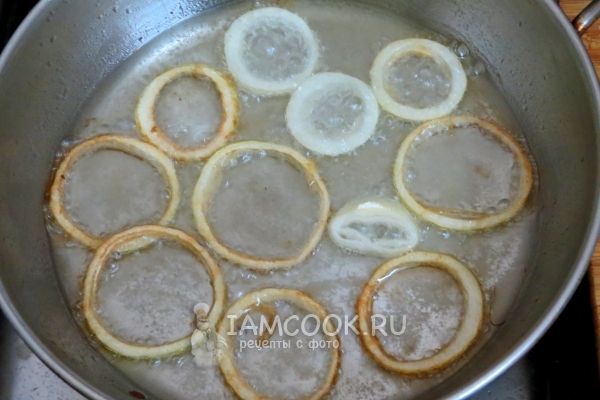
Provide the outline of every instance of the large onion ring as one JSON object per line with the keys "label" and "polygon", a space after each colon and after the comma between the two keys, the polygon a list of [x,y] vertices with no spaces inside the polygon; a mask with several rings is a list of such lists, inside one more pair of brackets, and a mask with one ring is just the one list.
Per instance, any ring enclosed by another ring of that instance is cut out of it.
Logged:
{"label": "large onion ring", "polygon": [[[471,271],[465,266],[454,258],[445,254],[425,252],[414,252],[395,259],[389,260],[377,269],[364,287],[357,301],[356,308],[358,319],[360,338],[365,348],[375,361],[387,370],[405,375],[421,375],[443,369],[463,354],[471,345],[479,333],[483,319],[484,301],[480,285]],[[450,274],[459,285],[465,297],[465,313],[460,326],[455,336],[449,344],[431,357],[415,361],[404,361],[396,359],[385,352],[376,335],[372,335],[370,319],[372,312],[375,292],[385,283],[385,278],[395,273],[420,266],[436,267]]]}
{"label": "large onion ring", "polygon": [[[195,161],[207,158],[217,150],[225,145],[229,139],[235,132],[239,122],[239,108],[237,92],[234,84],[228,76],[221,72],[202,64],[191,64],[177,67],[168,70],[156,77],[143,91],[137,103],[135,111],[135,120],[138,131],[148,141],[152,143],[174,159],[185,161]],[[217,132],[211,142],[195,147],[186,147],[173,142],[158,125],[155,118],[155,106],[161,91],[166,85],[183,76],[190,76],[198,79],[205,77],[212,81],[220,95],[223,115]]]}
{"label": "large onion ring", "polygon": [[[340,73],[325,72],[314,75],[303,83],[292,95],[286,110],[286,118],[289,129],[298,142],[307,148],[318,153],[333,156],[349,152],[364,144],[372,135],[375,131],[379,115],[379,107],[376,99],[370,87],[359,79]],[[335,135],[328,132],[324,135],[315,128],[310,118],[316,102],[331,93],[340,90],[350,91],[360,99],[363,107],[363,113],[354,126],[346,132],[339,135]]]}
{"label": "large onion ring", "polygon": [[[449,114],[461,101],[467,86],[467,78],[460,61],[448,48],[436,42],[425,39],[406,39],[393,42],[386,46],[377,56],[370,71],[372,87],[381,107],[387,111],[403,119],[418,121],[424,121],[441,117]],[[429,108],[417,108],[399,103],[386,90],[385,76],[389,67],[396,61],[409,54],[416,54],[432,58],[438,63],[445,63],[451,71],[451,89],[447,98],[437,105]]]}
{"label": "large onion ring", "polygon": [[[272,96],[291,92],[310,76],[315,68],[319,57],[318,43],[311,29],[301,17],[284,9],[273,7],[264,7],[246,13],[233,22],[225,35],[224,48],[228,68],[237,81],[246,88],[258,94]],[[279,80],[268,80],[255,75],[248,68],[243,56],[246,42],[245,37],[250,29],[254,28],[271,20],[276,21],[283,25],[293,29],[300,34],[306,45],[307,54],[306,65],[304,69],[293,76]]]}
{"label": "large onion ring", "polygon": [[[482,119],[471,117],[449,117],[425,123],[417,128],[405,138],[401,145],[394,167],[394,182],[400,198],[408,208],[423,219],[443,228],[462,231],[487,229],[509,221],[523,208],[533,186],[533,176],[531,163],[521,147],[513,137],[492,123]],[[449,127],[469,126],[473,124],[490,133],[513,153],[520,170],[519,185],[514,199],[507,208],[496,214],[487,214],[475,212],[466,212],[461,210],[447,209],[426,206],[419,202],[406,187],[404,176],[404,165],[407,154],[414,140],[427,130]]]}
{"label": "large onion ring", "polygon": [[[355,200],[348,203],[333,216],[329,224],[329,236],[338,246],[364,254],[379,257],[396,257],[413,249],[418,243],[420,239],[419,230],[408,210],[397,201],[381,198],[374,197]],[[396,227],[399,232],[404,234],[404,237],[372,239],[362,232],[350,226],[355,223],[361,223],[365,225],[383,225],[389,228]]]}
{"label": "large onion ring", "polygon": [[122,356],[138,359],[161,358],[184,352],[191,348],[191,335],[172,342],[155,346],[148,346],[127,342],[116,337],[105,328],[97,317],[95,311],[98,282],[103,267],[107,260],[116,252],[122,252],[124,248],[129,248],[131,242],[135,242],[143,238],[153,241],[164,238],[176,241],[182,245],[188,250],[201,262],[209,276],[214,290],[212,306],[207,317],[207,322],[213,326],[218,323],[226,301],[226,287],[219,267],[206,249],[199,245],[195,239],[183,232],[175,229],[154,225],[148,225],[131,228],[108,239],[96,250],[94,257],[89,265],[85,276],[82,309],[88,325],[92,332],[108,349]]}
{"label": "large onion ring", "polygon": [[[74,223],[68,215],[63,202],[64,186],[68,172],[78,159],[88,153],[103,150],[114,150],[126,153],[146,161],[160,172],[167,182],[170,195],[169,203],[165,212],[157,224],[166,225],[171,222],[174,217],[180,201],[180,190],[175,168],[170,159],[158,149],[151,145],[129,137],[105,134],[94,137],[79,144],[70,150],[57,169],[50,191],[50,208],[57,222],[64,230],[69,235],[84,245],[92,249],[97,247],[104,242],[105,238],[97,237],[85,231]],[[146,242],[142,239],[139,243]]]}
{"label": "large onion ring", "polygon": [[[318,244],[325,229],[330,212],[330,201],[328,192],[324,181],[320,176],[316,165],[296,151],[288,147],[277,144],[253,141],[248,141],[228,145],[213,155],[204,166],[199,179],[194,189],[192,200],[192,206],[198,231],[212,249],[225,259],[258,271],[268,271],[272,270],[290,268],[306,259]],[[239,154],[248,151],[257,151],[274,152],[284,156],[291,165],[304,172],[310,188],[318,194],[320,198],[319,216],[317,224],[307,242],[298,254],[290,258],[264,259],[241,253],[229,248],[218,240],[211,228],[206,214],[212,197],[222,180],[221,170],[228,161]]]}
{"label": "large onion ring", "polygon": [[[306,294],[296,290],[268,288],[246,294],[232,305],[225,313],[227,317],[234,316],[238,319],[250,310],[265,302],[286,301],[315,315],[323,322],[328,314],[322,306]],[[224,356],[220,360],[220,369],[227,383],[241,400],[264,400],[268,398],[254,390],[241,376],[234,362],[234,346],[229,344],[225,350]],[[336,382],[341,358],[341,345],[337,349],[332,347],[331,362],[322,386],[315,392],[302,399],[306,400],[317,400],[325,396]],[[223,337],[228,338],[228,320],[224,317],[219,326],[219,334]],[[336,331],[330,318],[327,322],[327,330],[323,330],[325,334]],[[339,342],[339,337],[335,335],[327,335],[333,338]]]}

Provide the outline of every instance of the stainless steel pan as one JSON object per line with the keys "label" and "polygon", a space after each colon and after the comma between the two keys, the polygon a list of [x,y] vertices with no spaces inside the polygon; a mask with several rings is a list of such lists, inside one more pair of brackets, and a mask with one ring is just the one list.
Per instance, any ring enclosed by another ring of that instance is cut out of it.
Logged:
{"label": "stainless steel pan", "polygon": [[[132,391],[144,391],[127,380],[96,352],[75,323],[63,298],[51,259],[43,212],[44,193],[55,151],[81,107],[101,80],[144,43],[187,17],[227,1],[223,0],[123,0],[116,2],[43,0],[35,9],[16,33],[0,59],[0,305],[28,344],[45,362],[68,382],[90,398],[131,398]],[[520,120],[538,164],[541,181],[542,217],[539,224],[537,254],[524,277],[525,283],[508,320],[464,368],[421,398],[458,397],[468,395],[500,374],[529,349],[548,327],[569,299],[585,270],[595,243],[600,219],[598,212],[600,122],[599,118],[600,92],[595,72],[576,32],[555,2],[548,0],[375,0],[383,6],[404,13],[456,36],[468,43],[487,60]],[[596,1],[577,21],[578,30],[584,31],[600,9],[600,1]]]}

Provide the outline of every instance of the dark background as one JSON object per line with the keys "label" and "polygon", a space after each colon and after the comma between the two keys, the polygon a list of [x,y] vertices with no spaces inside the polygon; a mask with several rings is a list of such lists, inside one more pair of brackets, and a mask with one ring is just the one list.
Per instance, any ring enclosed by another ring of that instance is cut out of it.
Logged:
{"label": "dark background", "polygon": [[[536,399],[551,400],[573,400],[600,399],[600,384],[590,291],[589,280],[586,276],[572,299],[556,322],[526,357],[531,370],[529,375],[533,381]],[[3,48],[20,23],[37,1],[27,0],[0,0],[0,47]],[[485,389],[476,398],[485,399]]]}

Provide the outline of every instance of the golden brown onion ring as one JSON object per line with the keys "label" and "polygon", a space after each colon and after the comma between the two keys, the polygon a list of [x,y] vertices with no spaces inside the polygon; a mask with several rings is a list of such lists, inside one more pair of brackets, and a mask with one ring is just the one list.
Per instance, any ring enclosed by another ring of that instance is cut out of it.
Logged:
{"label": "golden brown onion ring", "polygon": [[[64,230],[69,235],[89,248],[96,248],[105,241],[105,238],[95,236],[85,231],[74,223],[67,213],[63,202],[64,186],[68,172],[82,155],[101,150],[112,150],[124,152],[147,162],[159,171],[166,180],[170,194],[169,203],[165,212],[157,224],[166,225],[171,222],[175,215],[180,199],[180,190],[175,168],[170,159],[154,146],[129,137],[109,134],[105,134],[94,137],[79,144],[70,150],[57,169],[50,191],[50,208],[57,222]],[[140,246],[146,241],[138,241]],[[132,244],[133,248],[138,244]]]}
{"label": "golden brown onion ring", "polygon": [[[259,305],[266,302],[284,301],[316,315],[323,323],[328,314],[322,306],[306,294],[296,290],[268,288],[246,294],[232,305],[225,314],[228,318],[223,318],[219,327],[219,334],[223,337],[228,338],[228,320],[230,316],[234,316],[238,319],[247,313],[250,309],[255,308]],[[241,377],[240,373],[235,364],[234,346],[229,342],[224,354],[221,359],[219,365],[226,382],[241,400],[263,400],[268,398],[258,392]],[[302,399],[307,400],[317,400],[325,396],[336,382],[341,356],[341,345],[336,348],[331,347],[331,362],[322,385],[317,391]],[[324,333],[340,343],[337,335],[327,334],[337,331],[330,318],[327,322],[327,329],[322,328]]]}
{"label": "golden brown onion ring", "polygon": [[[306,259],[318,244],[325,229],[330,212],[330,201],[325,182],[320,176],[316,165],[296,151],[288,147],[271,143],[252,141],[230,144],[213,155],[204,166],[199,179],[195,187],[192,199],[192,206],[198,231],[213,250],[225,259],[258,271],[268,271],[272,270],[290,268]],[[238,252],[221,243],[214,234],[211,228],[206,214],[208,210],[212,197],[220,185],[222,178],[221,169],[232,159],[241,153],[249,151],[261,151],[283,155],[292,166],[304,172],[310,189],[315,191],[320,196],[320,208],[318,222],[307,242],[298,254],[290,258],[264,259]]]}
{"label": "golden brown onion ring", "polygon": [[102,269],[107,260],[116,252],[123,252],[123,249],[131,247],[130,243],[139,241],[139,239],[152,241],[163,239],[173,240],[182,245],[194,255],[204,267],[210,278],[213,289],[213,303],[206,321],[214,327],[219,320],[225,304],[226,294],[226,289],[219,266],[214,260],[206,249],[199,245],[195,239],[185,233],[175,229],[154,225],[147,225],[132,228],[113,236],[103,243],[96,251],[94,257],[89,265],[85,276],[82,309],[88,325],[92,332],[108,349],[122,356],[138,359],[161,358],[184,352],[191,348],[191,340],[189,335],[176,341],[155,346],[140,345],[122,340],[116,337],[105,328],[97,317],[95,312],[98,283]]}
{"label": "golden brown onion ring", "polygon": [[[443,369],[463,354],[471,345],[479,333],[483,318],[483,308],[484,304],[483,295],[479,283],[471,271],[465,266],[454,258],[445,254],[425,252],[415,252],[387,261],[376,270],[362,290],[356,305],[356,310],[358,315],[359,335],[363,345],[376,362],[386,369],[390,371],[405,375],[421,375]],[[385,279],[392,274],[420,266],[428,266],[440,269],[450,274],[458,284],[465,297],[465,313],[456,335],[450,343],[431,357],[415,361],[404,361],[396,359],[385,352],[378,339],[371,331],[370,315],[372,315],[374,296],[378,289],[385,283]]]}
{"label": "golden brown onion ring", "polygon": [[[394,167],[394,183],[400,198],[407,207],[421,218],[443,228],[462,231],[487,229],[509,221],[523,208],[533,186],[533,176],[531,163],[521,147],[515,139],[506,132],[490,122],[482,119],[471,117],[448,117],[425,123],[417,128],[405,138],[401,145]],[[500,143],[508,148],[513,153],[520,172],[518,189],[515,197],[507,208],[496,214],[490,214],[432,207],[423,204],[416,199],[406,186],[404,176],[404,165],[407,154],[415,139],[427,130],[437,130],[448,127],[450,128],[471,125],[477,126],[493,135]]]}
{"label": "golden brown onion ring", "polygon": [[[208,157],[224,145],[235,132],[239,122],[239,108],[237,92],[233,82],[226,74],[201,64],[191,64],[177,67],[168,70],[155,78],[142,92],[135,109],[135,118],[137,129],[146,140],[152,143],[174,159],[185,161],[197,161]],[[165,86],[175,80],[184,76],[190,76],[198,79],[205,77],[212,81],[220,95],[223,113],[220,125],[213,139],[208,143],[195,147],[188,147],[182,146],[170,140],[157,123],[155,117],[155,108],[158,97]]]}

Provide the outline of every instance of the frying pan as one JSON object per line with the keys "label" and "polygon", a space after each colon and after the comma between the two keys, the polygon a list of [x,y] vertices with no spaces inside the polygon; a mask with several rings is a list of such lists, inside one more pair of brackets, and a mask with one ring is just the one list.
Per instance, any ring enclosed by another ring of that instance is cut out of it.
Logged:
{"label": "frying pan", "polygon": [[[0,60],[0,306],[27,343],[44,362],[83,394],[92,398],[130,399],[132,391],[144,392],[119,373],[94,349],[75,322],[61,292],[53,264],[43,214],[44,193],[56,150],[81,108],[101,81],[142,45],[184,19],[228,1],[224,0],[183,0],[98,2],[69,0],[41,0],[8,44]],[[498,376],[533,345],[560,312],[579,283],[595,245],[600,219],[598,211],[600,123],[599,119],[600,91],[594,70],[576,31],[555,2],[547,0],[372,0],[375,5],[389,9],[465,41],[487,63],[521,123],[539,169],[542,210],[537,229],[537,247],[507,321],[461,370],[419,398],[460,398],[468,395]],[[575,22],[578,31],[585,31],[600,10],[600,1],[596,1]]]}

